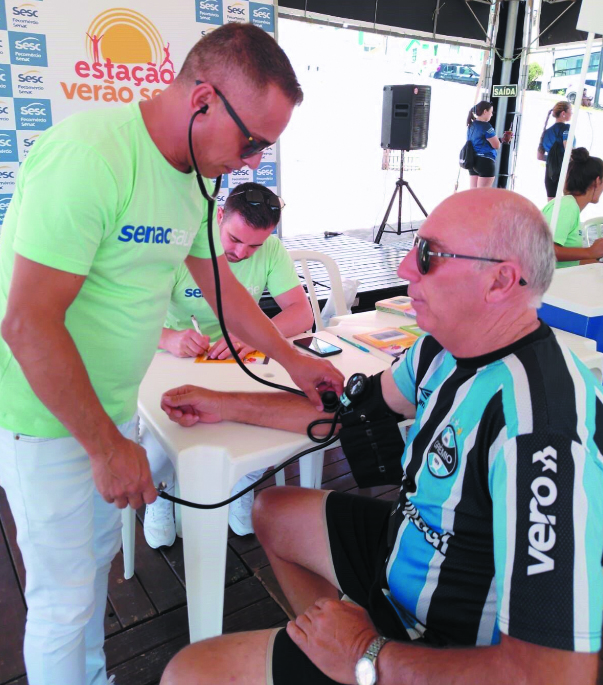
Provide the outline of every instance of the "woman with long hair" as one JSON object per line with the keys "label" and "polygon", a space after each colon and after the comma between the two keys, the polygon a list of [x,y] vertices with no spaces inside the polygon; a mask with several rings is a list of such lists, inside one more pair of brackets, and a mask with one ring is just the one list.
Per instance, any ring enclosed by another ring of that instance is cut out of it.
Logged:
{"label": "woman with long hair", "polygon": [[[538,149],[540,160],[546,160],[547,156],[555,142],[559,142],[565,151],[568,134],[570,127],[569,122],[572,116],[572,105],[567,101],[558,101],[548,113],[546,118]],[[552,180],[546,172],[545,175],[545,185],[547,196],[549,201],[555,197],[557,192],[558,180]],[[551,126],[547,128],[547,124],[551,115],[552,115],[556,122]]]}
{"label": "woman with long hair", "polygon": [[[583,247],[582,232],[580,222],[580,212],[589,204],[597,204],[603,191],[603,162],[600,158],[591,156],[585,148],[575,148],[572,153],[559,214],[554,236],[554,247],[558,268],[590,263],[598,261],[603,255],[603,238],[599,238],[589,247]],[[550,224],[555,202],[553,198],[542,210],[546,219]]]}
{"label": "woman with long hair", "polygon": [[497,151],[502,143],[508,143],[512,134],[506,131],[502,139],[497,138],[494,128],[489,123],[494,111],[492,102],[480,101],[469,112],[467,120],[467,138],[472,144],[474,151],[474,168],[469,170],[470,178],[470,188],[492,187],[495,174],[495,162],[497,155]]}

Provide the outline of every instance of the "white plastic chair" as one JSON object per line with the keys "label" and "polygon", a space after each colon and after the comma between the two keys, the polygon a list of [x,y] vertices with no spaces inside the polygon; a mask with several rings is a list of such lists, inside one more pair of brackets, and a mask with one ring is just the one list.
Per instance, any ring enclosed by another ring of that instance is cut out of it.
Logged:
{"label": "white plastic chair", "polygon": [[[320,309],[311,275],[307,264],[308,260],[322,262],[328,272],[329,280],[335,303],[336,315],[345,315],[347,311],[339,269],[335,261],[327,255],[316,251],[297,250],[289,252],[293,260],[300,262],[308,290],[317,330],[324,330],[320,313]],[[129,580],[134,574],[135,542],[135,534],[136,512],[129,506],[122,511],[122,542],[124,565],[124,577]],[[321,487],[324,456],[324,450],[319,450],[300,459],[300,477],[306,486],[318,489]],[[285,476],[283,469],[275,475],[276,485],[285,485]],[[175,505],[177,532],[181,535],[180,507]]]}
{"label": "white plastic chair", "polygon": [[308,265],[308,261],[316,261],[322,263],[328,273],[329,283],[335,306],[336,316],[340,316],[348,313],[345,300],[340,271],[338,266],[334,259],[327,255],[316,251],[304,250],[290,250],[289,254],[294,261],[299,261],[302,269],[308,292],[308,296],[312,307],[317,331],[322,330],[325,328],[322,322],[320,308],[316,294],[313,280]]}
{"label": "white plastic chair", "polygon": [[597,239],[602,238],[603,228],[603,216],[592,218],[583,222],[581,227],[586,246],[590,246]]}

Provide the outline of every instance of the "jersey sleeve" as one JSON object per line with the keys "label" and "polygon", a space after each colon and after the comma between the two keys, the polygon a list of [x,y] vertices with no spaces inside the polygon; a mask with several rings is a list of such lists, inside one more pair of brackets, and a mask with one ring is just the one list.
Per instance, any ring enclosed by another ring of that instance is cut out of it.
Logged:
{"label": "jersey sleeve", "polygon": [[491,137],[496,137],[496,133],[494,128],[491,126],[486,130],[485,135],[486,139],[493,138]]}
{"label": "jersey sleeve", "polygon": [[274,236],[270,236],[268,240],[272,243],[270,252],[266,285],[272,297],[276,297],[300,285],[299,278],[295,269],[294,263],[286,249],[280,240]]}
{"label": "jersey sleeve", "polygon": [[97,151],[79,143],[67,142],[46,143],[39,151],[33,150],[23,167],[17,183],[21,193],[18,220],[13,245],[15,252],[32,261],[60,270],[84,276],[88,274],[97,251],[106,231],[113,227],[118,214],[119,198],[116,180],[108,164]]}
{"label": "jersey sleeve", "polygon": [[603,505],[600,494],[603,487],[603,470],[584,446],[565,435],[539,432],[506,440],[491,463],[489,483],[493,506],[494,549],[498,623],[502,633],[527,642],[553,648],[584,652],[598,652],[601,646],[601,620],[603,609],[603,576],[601,569],[603,546]]}
{"label": "jersey sleeve", "polygon": [[[189,254],[191,256],[203,259],[207,259],[211,258],[211,254],[208,235],[208,218],[209,214],[207,201],[203,200],[204,213],[200,228],[191,246]],[[219,227],[217,219],[217,206],[214,202],[214,210],[212,220],[212,232],[216,255],[219,256],[223,254],[223,249],[219,232]],[[212,189],[208,187],[209,182],[204,178],[205,185],[210,193]]]}
{"label": "jersey sleeve", "polygon": [[416,375],[418,356],[418,351],[422,344],[423,338],[421,338],[403,353],[392,365],[392,372],[394,381],[398,389],[405,398],[412,404],[416,405]]}

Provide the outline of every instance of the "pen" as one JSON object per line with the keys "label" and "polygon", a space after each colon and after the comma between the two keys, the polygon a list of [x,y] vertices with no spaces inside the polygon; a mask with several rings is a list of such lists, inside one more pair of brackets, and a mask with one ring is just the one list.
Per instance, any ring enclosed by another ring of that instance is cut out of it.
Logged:
{"label": "pen", "polygon": [[194,314],[192,315],[191,316],[191,320],[195,330],[199,335],[202,335],[198,322]]}
{"label": "pen", "polygon": [[361,350],[361,351],[369,353],[370,351],[369,349],[340,335],[335,336],[341,340]]}

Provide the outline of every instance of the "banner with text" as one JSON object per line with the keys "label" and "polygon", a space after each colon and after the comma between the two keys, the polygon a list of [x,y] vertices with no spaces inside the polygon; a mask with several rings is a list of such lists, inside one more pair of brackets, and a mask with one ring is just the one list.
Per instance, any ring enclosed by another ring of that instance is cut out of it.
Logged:
{"label": "banner with text", "polygon": [[[12,196],[19,167],[32,147],[46,129],[73,113],[89,108],[110,107],[151,98],[172,83],[188,52],[197,40],[220,25],[231,22],[250,22],[275,35],[277,9],[272,0],[257,3],[250,0],[177,0],[167,3],[156,0],[129,0],[127,8],[106,0],[87,0],[81,3],[70,0],[33,0],[26,2],[0,0],[0,226]],[[277,191],[277,145],[265,150],[261,165],[255,170],[243,169],[223,178],[219,204],[223,204],[230,189],[247,180],[253,180]]]}

